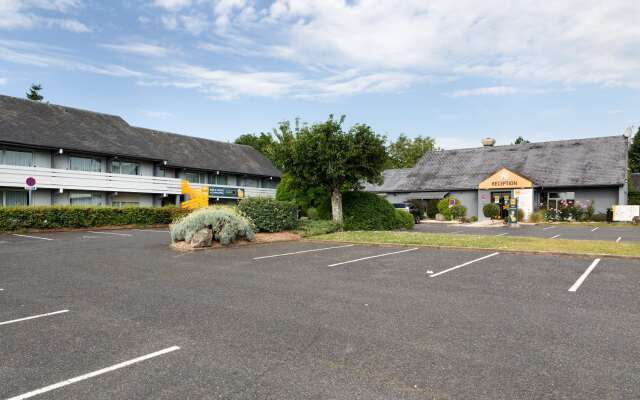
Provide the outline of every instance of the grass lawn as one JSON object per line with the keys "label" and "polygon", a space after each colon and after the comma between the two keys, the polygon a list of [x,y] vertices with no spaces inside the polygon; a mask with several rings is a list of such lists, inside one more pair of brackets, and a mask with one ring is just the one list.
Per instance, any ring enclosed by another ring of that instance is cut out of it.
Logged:
{"label": "grass lawn", "polygon": [[351,231],[349,232],[338,232],[314,237],[313,240],[337,241],[358,243],[381,244],[395,244],[404,245],[480,249],[511,251],[557,253],[567,254],[611,256],[640,257],[640,243],[620,243],[600,241],[552,239],[527,237],[502,237],[474,235],[425,233],[394,231]]}

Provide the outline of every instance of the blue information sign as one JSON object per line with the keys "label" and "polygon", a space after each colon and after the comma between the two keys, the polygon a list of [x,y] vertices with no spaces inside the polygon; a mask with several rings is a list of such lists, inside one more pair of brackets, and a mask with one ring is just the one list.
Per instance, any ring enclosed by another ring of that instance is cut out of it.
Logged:
{"label": "blue information sign", "polygon": [[238,198],[238,190],[237,188],[233,188],[214,186],[210,186],[209,189],[209,197],[216,198],[222,197],[231,198]]}

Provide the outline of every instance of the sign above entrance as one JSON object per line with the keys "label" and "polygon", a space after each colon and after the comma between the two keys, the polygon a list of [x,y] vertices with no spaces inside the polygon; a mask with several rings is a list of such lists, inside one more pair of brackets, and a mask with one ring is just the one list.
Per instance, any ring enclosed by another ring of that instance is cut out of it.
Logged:
{"label": "sign above entrance", "polygon": [[533,188],[533,183],[529,180],[505,168],[501,169],[480,183],[478,188],[487,190],[494,189],[510,189]]}

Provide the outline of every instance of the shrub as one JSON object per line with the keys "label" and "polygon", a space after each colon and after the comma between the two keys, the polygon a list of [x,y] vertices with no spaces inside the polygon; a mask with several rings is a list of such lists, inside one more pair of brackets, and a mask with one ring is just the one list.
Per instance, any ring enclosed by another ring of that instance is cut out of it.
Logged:
{"label": "shrub", "polygon": [[465,217],[467,212],[467,208],[461,204],[456,204],[450,208],[450,213],[451,217],[455,219],[459,219]]}
{"label": "shrub", "polygon": [[545,220],[545,211],[543,210],[539,210],[530,214],[529,218],[529,222],[535,223],[539,223]]}
{"label": "shrub", "polygon": [[478,221],[478,217],[476,216],[471,216],[469,219],[470,222],[473,223],[477,222]]}
{"label": "shrub", "polygon": [[628,197],[628,204],[631,205],[640,205],[640,192],[629,192]]}
{"label": "shrub", "polygon": [[357,191],[343,193],[343,207],[344,229],[349,230],[390,230],[399,228],[395,215],[395,208],[385,199],[373,193]]}
{"label": "shrub", "polygon": [[18,207],[0,207],[0,230],[5,231],[28,229],[85,228],[89,227],[135,225],[169,224],[176,219],[189,213],[188,210],[172,207],[155,208],[151,207],[125,207],[121,208],[103,207],[59,206],[20,206]]}
{"label": "shrub", "polygon": [[227,209],[216,207],[210,207],[197,210],[173,223],[170,227],[171,238],[173,242],[180,241],[190,241],[195,233],[204,228],[211,227],[214,239],[218,241],[223,245],[227,245],[238,239],[254,240],[255,236],[254,230],[250,222],[245,218]]}
{"label": "shrub", "polygon": [[525,215],[524,210],[523,210],[519,208],[517,210],[517,221],[520,222],[524,221],[524,217]]}
{"label": "shrub", "polygon": [[403,210],[395,209],[396,228],[412,229],[414,225],[414,219],[413,215]]}
{"label": "shrub", "polygon": [[[454,206],[460,204],[461,204],[458,199],[452,196],[451,196],[441,199],[437,204],[437,208],[440,214],[442,214],[446,220],[450,220],[452,219],[451,208],[453,208],[454,207],[449,207],[449,200],[454,200],[455,204]],[[466,212],[466,207],[465,209],[465,214]]]}
{"label": "shrub", "polygon": [[427,217],[433,219],[435,218],[437,213],[438,213],[438,202],[436,201],[430,200],[427,202],[426,213]]}
{"label": "shrub", "polygon": [[498,204],[492,203],[488,203],[483,206],[483,215],[487,218],[493,219],[497,219],[499,217],[500,213],[500,207]]}
{"label": "shrub", "polygon": [[290,202],[286,202],[264,197],[254,197],[245,199],[238,204],[238,209],[253,222],[258,231],[271,232],[279,232],[285,230],[292,229],[297,226],[297,206]]}
{"label": "shrub", "polygon": [[607,218],[607,215],[604,213],[597,213],[592,216],[591,221],[596,222],[606,222]]}
{"label": "shrub", "polygon": [[309,219],[314,220],[318,220],[319,218],[319,213],[317,209],[313,207],[311,207],[306,210],[306,214]]}
{"label": "shrub", "polygon": [[304,221],[301,221],[298,228],[298,232],[301,236],[306,237],[314,236],[336,232],[340,229],[340,225],[335,223],[330,220],[308,220]]}

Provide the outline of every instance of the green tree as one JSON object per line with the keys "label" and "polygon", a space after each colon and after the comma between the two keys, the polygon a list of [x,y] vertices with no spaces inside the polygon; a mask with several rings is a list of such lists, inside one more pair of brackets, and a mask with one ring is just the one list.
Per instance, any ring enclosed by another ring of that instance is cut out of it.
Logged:
{"label": "green tree", "polygon": [[513,144],[517,145],[522,144],[527,144],[531,142],[521,136],[518,136]]}
{"label": "green tree", "polygon": [[426,137],[418,136],[413,139],[409,138],[403,134],[400,134],[398,138],[387,147],[388,157],[386,168],[410,168],[414,166],[426,152],[433,151],[435,147],[435,139],[428,136]]}
{"label": "green tree", "polygon": [[286,172],[291,176],[293,185],[298,188],[308,188],[321,187],[331,194],[332,221],[342,224],[343,220],[342,203],[342,190],[346,188],[357,188],[362,181],[373,183],[381,183],[383,170],[386,158],[385,137],[378,135],[367,125],[357,124],[347,131],[343,130],[344,115],[338,120],[331,115],[327,121],[300,128],[297,123],[294,131],[288,122],[281,124],[276,134],[279,144],[275,147],[277,160],[281,161]]}
{"label": "green tree", "polygon": [[42,85],[40,84],[32,84],[29,90],[26,94],[26,97],[31,100],[36,101],[41,101],[43,100],[43,96],[39,93],[42,89]]}
{"label": "green tree", "polygon": [[633,141],[629,147],[629,151],[628,155],[629,161],[629,166],[630,172],[640,172],[640,127],[634,137]]}
{"label": "green tree", "polygon": [[275,164],[274,153],[275,140],[271,134],[263,132],[259,134],[244,134],[238,137],[235,141],[236,144],[248,145],[252,147],[264,155]]}

